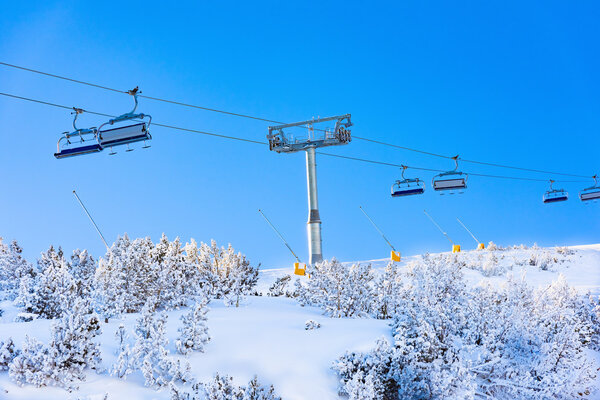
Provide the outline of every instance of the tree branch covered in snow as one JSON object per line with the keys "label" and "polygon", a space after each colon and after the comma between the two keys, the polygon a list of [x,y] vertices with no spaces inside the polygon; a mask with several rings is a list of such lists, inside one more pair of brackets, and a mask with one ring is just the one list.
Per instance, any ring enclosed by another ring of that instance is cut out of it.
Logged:
{"label": "tree branch covered in snow", "polygon": [[590,307],[562,278],[545,288],[537,290],[528,287],[523,280],[509,279],[502,289],[495,289],[488,285],[469,288],[462,278],[462,265],[448,260],[448,256],[426,257],[419,261],[409,264],[405,272],[399,273],[397,290],[392,303],[395,310],[392,326],[394,340],[393,347],[381,340],[373,351],[366,353],[348,353],[333,366],[341,378],[341,392],[353,398],[359,393],[365,398],[414,399],[473,398],[477,395],[498,398],[546,399],[551,398],[580,398],[579,393],[590,392],[595,370],[585,355],[586,347],[593,342],[594,322],[590,313],[580,312]]}

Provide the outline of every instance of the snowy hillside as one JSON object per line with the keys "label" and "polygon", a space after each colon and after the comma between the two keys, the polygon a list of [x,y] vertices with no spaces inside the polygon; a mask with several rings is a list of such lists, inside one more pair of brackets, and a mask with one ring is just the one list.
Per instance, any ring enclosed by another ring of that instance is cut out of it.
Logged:
{"label": "snowy hillside", "polygon": [[[284,287],[281,279],[293,271],[286,269],[263,269],[252,289],[234,297],[214,293],[206,316],[210,341],[204,342],[202,351],[192,351],[185,355],[178,353],[177,343],[182,325],[181,316],[190,312],[190,307],[175,303],[166,296],[160,308],[167,310],[164,329],[164,347],[172,359],[189,363],[191,379],[185,382],[174,380],[178,388],[190,392],[191,381],[209,382],[216,373],[232,376],[236,385],[244,386],[256,375],[262,385],[273,385],[275,393],[283,399],[339,399],[340,380],[345,374],[339,368],[340,358],[347,352],[369,352],[381,337],[392,344],[394,340],[390,324],[398,333],[399,319],[376,319],[377,311],[370,312],[361,305],[354,304],[344,311],[352,317],[335,318],[331,316],[340,310],[328,308],[326,301],[311,295],[311,288],[294,285],[295,275]],[[543,290],[562,276],[580,294],[600,295],[600,245],[564,248],[513,248],[465,252],[455,255],[446,255],[462,275],[468,287],[482,287],[487,282],[500,289],[507,281],[524,279],[531,286]],[[141,307],[135,312],[110,315],[107,323],[100,317],[101,334],[93,338],[99,345],[101,361],[96,370],[84,369],[85,380],[76,382],[71,393],[57,384],[39,387],[25,382],[21,387],[7,371],[2,371],[2,355],[0,351],[0,399],[104,399],[107,393],[109,399],[174,399],[170,385],[146,387],[144,375],[139,371],[132,371],[122,380],[110,372],[118,361],[119,345],[115,335],[122,323],[133,347]],[[14,322],[25,317],[23,302],[7,299],[0,303],[0,341],[13,340],[17,349],[21,347],[27,335],[47,344],[53,341],[52,320],[40,317],[28,322]],[[384,279],[379,281],[374,276],[385,277],[389,272],[387,260],[372,260],[361,265],[371,264],[375,270],[373,278],[367,269],[353,271],[347,280],[357,282],[367,279],[375,285],[385,285]],[[367,399],[375,385],[366,378],[347,383],[346,390],[357,390],[349,395]],[[411,270],[422,257],[408,257],[397,265],[398,271]],[[600,352],[585,348],[585,362],[600,365]],[[470,387],[457,384],[454,396],[471,391]],[[347,296],[357,299],[366,297],[359,287]],[[472,391],[476,397],[485,397],[480,381],[474,380],[480,386]],[[380,310],[383,303],[389,308],[391,299],[380,299],[374,309]],[[566,300],[573,298],[568,294],[560,294],[562,286],[550,289]],[[320,323],[319,329],[306,329],[309,319]],[[170,249],[186,248],[188,257],[191,252],[189,247],[162,243]],[[419,277],[415,275],[403,275],[401,285]],[[592,392],[582,398],[600,399],[600,392]],[[223,249],[224,253],[214,257],[234,257],[235,253]],[[279,279],[281,293],[269,288]],[[594,377],[591,386],[600,389],[600,379]],[[116,296],[123,304],[136,302]],[[98,271],[112,271],[101,263]],[[449,379],[439,377],[440,388]],[[353,268],[350,263],[344,263],[344,269]],[[338,373],[331,368],[338,361]],[[398,307],[404,300],[400,298],[394,306]],[[493,388],[488,393],[503,393]],[[308,278],[302,277],[299,281],[306,283]],[[285,292],[290,296],[274,296]],[[460,368],[453,373],[464,374]],[[580,378],[568,377],[578,383]],[[314,281],[320,279],[316,271]],[[256,399],[269,397],[243,397]],[[540,292],[534,296],[546,296]]]}

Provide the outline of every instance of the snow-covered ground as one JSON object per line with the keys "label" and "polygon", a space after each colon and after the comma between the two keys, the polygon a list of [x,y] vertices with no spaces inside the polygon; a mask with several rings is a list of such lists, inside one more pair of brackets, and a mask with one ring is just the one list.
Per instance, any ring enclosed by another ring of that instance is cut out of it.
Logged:
{"label": "snow-covered ground", "polygon": [[[332,362],[348,350],[365,351],[373,347],[377,338],[390,336],[389,321],[370,319],[336,319],[323,316],[321,310],[313,307],[302,307],[292,298],[266,296],[269,287],[277,278],[291,273],[292,269],[266,269],[261,272],[258,290],[266,295],[247,297],[239,308],[225,306],[219,301],[212,301],[208,315],[208,323],[211,339],[203,353],[193,353],[188,357],[195,377],[201,380],[208,380],[217,372],[234,376],[236,384],[246,384],[256,373],[263,384],[273,384],[277,393],[284,399],[337,399],[337,377],[331,369]],[[499,286],[510,273],[519,277],[523,274],[532,286],[543,286],[549,284],[563,274],[568,282],[582,293],[600,294],[600,245],[569,247],[574,252],[555,263],[546,272],[528,264],[513,266],[529,258],[530,249],[512,249],[493,252],[498,259],[498,265],[507,269],[498,276],[485,277],[479,270],[466,268],[465,274],[469,282],[475,285],[485,279]],[[99,374],[91,371],[77,393],[69,393],[63,389],[52,387],[36,388],[32,386],[18,387],[5,372],[0,372],[0,399],[102,399],[106,392],[110,399],[170,399],[168,390],[157,391],[144,387],[142,375],[135,373],[124,380],[109,376],[107,372]],[[9,301],[0,303],[4,314],[0,319],[0,340],[12,337],[19,347],[26,334],[45,342],[49,341],[51,321],[12,322],[19,311]],[[131,314],[122,319],[112,319],[108,324],[102,323],[102,333],[98,341],[102,343],[103,368],[108,368],[115,360],[116,343],[114,335],[119,324],[123,322],[130,332],[139,314]],[[175,354],[175,341],[182,311],[168,312],[167,334],[171,353]],[[490,251],[471,251],[460,254],[467,263],[487,257]],[[310,319],[318,321],[323,326],[316,330],[305,330],[305,322]],[[388,260],[371,260],[376,269],[385,267]],[[591,398],[600,399],[600,393],[595,393]],[[416,257],[407,257],[403,265]],[[592,354],[596,359],[600,362],[600,354]],[[600,388],[598,379],[596,387]]]}

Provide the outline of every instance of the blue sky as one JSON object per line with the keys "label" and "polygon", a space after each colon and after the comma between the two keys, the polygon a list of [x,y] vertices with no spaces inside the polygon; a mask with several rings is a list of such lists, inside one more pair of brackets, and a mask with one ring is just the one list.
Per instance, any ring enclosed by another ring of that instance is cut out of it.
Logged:
{"label": "blue sky", "polygon": [[[126,90],[139,85],[144,94],[288,122],[351,112],[355,135],[464,158],[585,175],[600,173],[599,157],[600,97],[598,44],[600,8],[596,2],[418,2],[171,2],[33,2],[4,2],[1,17],[0,60]],[[306,230],[307,208],[304,154],[279,155],[265,147],[154,127],[151,149],[57,160],[52,156],[61,133],[71,127],[69,111],[0,97],[0,236],[18,239],[31,260],[51,244],[89,249],[96,257],[104,253],[103,246],[71,193],[76,188],[110,242],[126,231],[133,237],[150,235],[156,241],[162,233],[185,240],[228,242],[264,266],[286,266],[294,260],[256,210],[262,208],[305,261],[307,257]],[[449,244],[422,212],[426,208],[455,240],[466,248],[476,245],[454,218],[460,217],[482,241],[509,244],[571,245],[600,242],[600,205],[581,205],[576,193],[593,182],[563,184],[572,198],[563,204],[543,205],[541,199],[547,183],[470,177],[468,192],[461,196],[440,196],[428,187],[425,195],[393,200],[388,193],[391,183],[401,175],[398,169],[318,156],[319,200],[322,218],[324,256],[348,260],[384,258],[390,250],[357,208],[362,204],[402,254],[449,250]],[[127,96],[36,75],[0,66],[0,91],[111,114],[129,112],[132,100]],[[151,114],[156,122],[264,141],[268,124],[141,99],[139,110]],[[452,169],[451,161],[357,141],[330,151],[340,154],[437,169]],[[464,171],[545,179],[552,176],[464,164]],[[102,117],[82,115],[80,126],[102,124]],[[408,171],[430,182],[432,173]]]}

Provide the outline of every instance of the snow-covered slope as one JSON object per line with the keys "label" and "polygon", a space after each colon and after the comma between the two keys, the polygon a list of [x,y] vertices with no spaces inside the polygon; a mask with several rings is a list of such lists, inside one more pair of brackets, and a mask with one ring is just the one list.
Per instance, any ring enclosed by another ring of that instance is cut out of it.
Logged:
{"label": "snow-covered slope", "polygon": [[[294,299],[264,296],[248,296],[240,308],[226,307],[219,301],[212,301],[208,315],[208,324],[212,340],[207,345],[204,353],[192,353],[189,358],[194,376],[201,380],[207,380],[217,372],[234,376],[237,384],[245,384],[256,373],[263,384],[274,384],[277,393],[284,399],[337,399],[337,378],[330,368],[334,360],[348,350],[366,351],[372,347],[378,338],[391,336],[387,321],[372,319],[334,319],[323,316],[321,310],[313,307],[300,307]],[[600,295],[600,245],[569,247],[574,253],[559,257],[545,271],[536,265],[530,265],[531,254],[547,250],[516,248],[494,251],[472,251],[459,254],[467,267],[465,271],[468,281],[475,285],[484,280],[500,285],[510,273],[519,277],[522,273],[533,286],[547,285],[563,273],[569,283],[583,293],[588,291]],[[140,373],[131,374],[127,380],[121,380],[103,373],[88,372],[86,382],[81,383],[79,392],[70,394],[62,388],[35,388],[31,386],[20,387],[13,383],[6,372],[0,372],[0,399],[101,399],[107,392],[110,399],[170,399],[168,390],[157,391],[144,387]],[[26,334],[45,342],[49,340],[51,321],[12,322],[18,311],[10,302],[1,302],[0,307],[5,312],[0,321],[0,340],[11,336],[19,347]],[[103,365],[107,369],[115,360],[116,343],[113,335],[122,322],[131,332],[138,314],[131,314],[122,319],[113,319],[107,324],[103,323],[101,336]],[[266,294],[268,288],[277,278],[292,273],[291,268],[262,270],[258,290]],[[180,323],[179,318],[184,311],[168,312],[167,334],[171,353],[175,353],[174,343]],[[498,276],[486,276],[472,265],[486,261],[492,252],[497,259]],[[310,319],[320,322],[322,327],[316,330],[304,330],[305,322]],[[383,268],[388,260],[370,260],[375,269]],[[555,257],[555,249],[547,249],[551,256]],[[407,257],[402,266],[416,257]]]}

